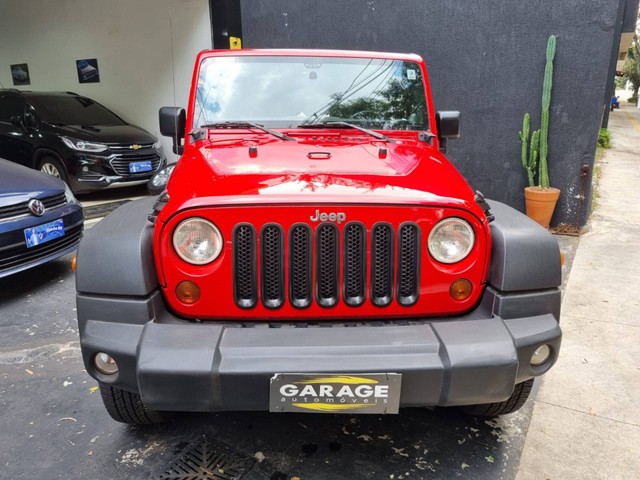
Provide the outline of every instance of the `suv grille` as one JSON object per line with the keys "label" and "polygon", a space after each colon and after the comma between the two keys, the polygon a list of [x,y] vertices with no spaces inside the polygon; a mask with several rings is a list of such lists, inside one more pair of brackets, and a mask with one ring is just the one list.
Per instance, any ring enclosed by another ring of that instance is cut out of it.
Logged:
{"label": "suv grille", "polygon": [[135,149],[131,147],[135,144],[110,145],[109,144],[109,149],[113,151],[119,151],[130,152],[130,151],[134,152],[141,149],[149,149],[153,147],[153,143],[149,143],[145,144],[139,144],[140,149]]}
{"label": "suv grille", "polygon": [[[139,149],[135,150],[131,148],[132,144],[124,145],[110,145],[109,148],[114,154],[109,163],[118,175],[147,175],[157,170],[160,166],[161,158],[153,148],[153,144],[141,144]],[[130,162],[139,162],[142,161],[151,161],[153,167],[150,171],[135,173],[130,173],[129,166]]]}
{"label": "suv grille", "polygon": [[[2,207],[0,207],[0,219],[4,219],[23,215],[32,214],[28,207],[29,201],[24,201],[16,204]],[[56,195],[43,198],[39,200],[44,204],[46,210],[47,209],[54,208],[66,204],[66,200],[65,193],[61,193]]]}
{"label": "suv grille", "polygon": [[[280,225],[269,223],[262,228],[258,248],[254,226],[245,223],[236,225],[233,235],[233,280],[236,305],[242,308],[251,308],[258,302],[257,293],[259,287],[263,305],[268,308],[279,308],[287,300],[296,308],[308,308],[315,299],[318,305],[329,308],[337,304],[341,295],[345,304],[356,307],[365,304],[368,295],[374,305],[382,307],[390,305],[395,294],[400,305],[412,305],[417,301],[419,293],[419,268],[420,230],[416,224],[408,222],[401,225],[397,232],[387,223],[374,224],[368,240],[366,226],[356,222],[345,224],[342,234],[336,225],[327,223],[319,225],[314,232],[308,225],[293,224],[288,232],[288,256],[284,250],[284,231]],[[394,282],[394,274],[396,267],[394,237],[398,236],[397,261],[397,278]],[[367,293],[367,271],[370,267],[370,291]],[[260,271],[257,275],[256,252],[260,259]],[[367,259],[367,240],[371,245],[371,250]],[[285,286],[285,269],[288,274]]]}

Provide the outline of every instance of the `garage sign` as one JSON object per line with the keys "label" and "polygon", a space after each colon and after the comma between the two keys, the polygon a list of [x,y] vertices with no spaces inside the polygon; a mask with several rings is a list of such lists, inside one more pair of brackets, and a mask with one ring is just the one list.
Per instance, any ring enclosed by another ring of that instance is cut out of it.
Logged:
{"label": "garage sign", "polygon": [[401,387],[401,373],[350,374],[331,375],[323,374],[296,374],[278,373],[272,377],[270,387],[270,412],[343,413],[393,414],[398,413]]}

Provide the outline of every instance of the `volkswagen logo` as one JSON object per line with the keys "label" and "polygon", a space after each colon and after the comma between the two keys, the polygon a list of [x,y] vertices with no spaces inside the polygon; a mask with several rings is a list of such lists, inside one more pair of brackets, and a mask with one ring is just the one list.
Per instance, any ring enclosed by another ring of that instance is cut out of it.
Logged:
{"label": "volkswagen logo", "polygon": [[40,200],[36,199],[31,199],[28,203],[28,207],[33,214],[37,216],[41,216],[43,215],[45,211],[45,207],[44,205]]}

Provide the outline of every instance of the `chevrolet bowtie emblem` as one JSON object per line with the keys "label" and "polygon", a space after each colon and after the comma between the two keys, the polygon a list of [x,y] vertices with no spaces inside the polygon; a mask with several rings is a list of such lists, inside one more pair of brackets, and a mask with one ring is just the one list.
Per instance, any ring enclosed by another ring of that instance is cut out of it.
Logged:
{"label": "chevrolet bowtie emblem", "polygon": [[142,148],[142,146],[138,144],[132,144],[130,147],[130,149],[134,150],[138,150],[138,149]]}

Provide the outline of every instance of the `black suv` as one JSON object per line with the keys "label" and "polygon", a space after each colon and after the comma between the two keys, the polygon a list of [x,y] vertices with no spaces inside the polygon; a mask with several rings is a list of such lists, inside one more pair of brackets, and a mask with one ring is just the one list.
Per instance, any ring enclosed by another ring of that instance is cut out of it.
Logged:
{"label": "black suv", "polygon": [[63,179],[76,194],[111,187],[146,183],[151,176],[165,165],[166,158],[155,137],[141,128],[130,124],[103,106],[91,99],[71,92],[36,92],[9,89],[0,91],[0,157],[35,169]]}

